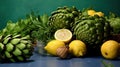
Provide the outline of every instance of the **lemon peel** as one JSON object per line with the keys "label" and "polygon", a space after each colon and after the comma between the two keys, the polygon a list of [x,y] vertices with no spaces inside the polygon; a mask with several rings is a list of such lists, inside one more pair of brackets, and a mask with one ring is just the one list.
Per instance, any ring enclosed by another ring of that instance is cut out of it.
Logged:
{"label": "lemon peel", "polygon": [[78,57],[84,56],[86,54],[87,50],[85,43],[79,40],[74,40],[70,42],[69,47],[69,52],[75,56]]}
{"label": "lemon peel", "polygon": [[56,52],[59,47],[61,47],[65,46],[65,43],[61,41],[57,40],[53,40],[49,42],[48,42],[46,46],[43,48],[50,54],[56,56],[57,55]]}

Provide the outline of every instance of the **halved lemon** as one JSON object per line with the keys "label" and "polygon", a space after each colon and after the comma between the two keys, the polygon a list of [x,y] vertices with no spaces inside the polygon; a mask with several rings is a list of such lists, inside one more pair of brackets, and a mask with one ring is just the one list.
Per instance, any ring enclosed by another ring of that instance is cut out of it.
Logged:
{"label": "halved lemon", "polygon": [[68,43],[72,38],[72,32],[68,29],[60,29],[56,31],[54,35],[55,39],[61,41],[66,42],[64,43]]}

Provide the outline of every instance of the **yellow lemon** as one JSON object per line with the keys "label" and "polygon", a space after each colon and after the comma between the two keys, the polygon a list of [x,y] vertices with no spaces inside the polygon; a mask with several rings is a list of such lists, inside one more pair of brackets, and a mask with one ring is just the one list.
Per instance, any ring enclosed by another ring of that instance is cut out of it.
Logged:
{"label": "yellow lemon", "polygon": [[103,17],[104,15],[104,13],[100,12],[96,12],[94,15],[96,14],[97,15],[100,17]]}
{"label": "yellow lemon", "polygon": [[55,39],[61,41],[65,42],[65,43],[69,42],[72,38],[72,32],[68,29],[60,29],[56,31],[54,35]]}
{"label": "yellow lemon", "polygon": [[86,54],[87,50],[85,43],[80,40],[72,40],[74,41],[70,42],[69,47],[69,52],[75,56],[77,57],[84,56]]}
{"label": "yellow lemon", "polygon": [[50,54],[56,56],[57,55],[56,52],[59,47],[61,47],[65,46],[65,43],[61,41],[57,40],[53,40],[49,42],[48,42],[46,46],[43,48]]}
{"label": "yellow lemon", "polygon": [[118,55],[119,49],[120,47],[118,42],[113,40],[109,40],[105,42],[104,42],[101,47],[101,53],[104,58],[109,59],[115,59]]}
{"label": "yellow lemon", "polygon": [[88,10],[88,15],[93,16],[94,16],[94,15],[96,11],[94,10]]}

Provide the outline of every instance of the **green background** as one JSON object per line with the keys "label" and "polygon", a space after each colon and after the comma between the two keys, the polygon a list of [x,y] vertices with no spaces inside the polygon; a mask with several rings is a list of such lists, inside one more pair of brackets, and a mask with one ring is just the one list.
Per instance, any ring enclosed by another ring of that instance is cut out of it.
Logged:
{"label": "green background", "polygon": [[97,11],[101,11],[105,13],[106,16],[110,11],[118,14],[119,16],[120,14],[120,9],[119,5],[120,7],[119,3],[120,5],[120,0],[0,0],[0,29],[4,28],[6,24],[7,21],[10,20],[14,21],[14,22],[21,18],[24,18],[26,14],[28,14],[32,11],[38,12],[38,13],[42,14],[47,13],[49,16],[50,14],[54,9],[55,11],[57,7],[68,6],[75,6],[79,9],[81,10],[81,9],[85,8],[92,7]]}

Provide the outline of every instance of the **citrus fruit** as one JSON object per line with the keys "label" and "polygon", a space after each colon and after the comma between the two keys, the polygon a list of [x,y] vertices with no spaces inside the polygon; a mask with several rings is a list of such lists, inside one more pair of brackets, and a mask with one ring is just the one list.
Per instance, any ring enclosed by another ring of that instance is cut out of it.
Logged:
{"label": "citrus fruit", "polygon": [[119,50],[119,46],[120,47],[118,42],[113,40],[109,40],[105,42],[104,42],[101,47],[101,53],[104,58],[109,59],[113,59],[117,58]]}
{"label": "citrus fruit", "polygon": [[72,38],[72,32],[68,29],[60,29],[56,31],[54,35],[55,39],[61,41],[65,42],[65,43],[69,42]]}
{"label": "citrus fruit", "polygon": [[88,10],[88,15],[93,16],[94,16],[94,15],[96,11],[94,10]]}
{"label": "citrus fruit", "polygon": [[56,56],[56,52],[59,47],[61,47],[65,46],[65,43],[62,41],[57,40],[53,40],[49,42],[48,42],[46,46],[43,48],[50,54]]}
{"label": "citrus fruit", "polygon": [[74,41],[70,42],[69,47],[69,51],[72,55],[77,57],[84,56],[86,54],[87,50],[85,43],[80,40],[72,40]]}
{"label": "citrus fruit", "polygon": [[94,13],[100,17],[104,16],[104,13],[100,12],[98,12]]}

